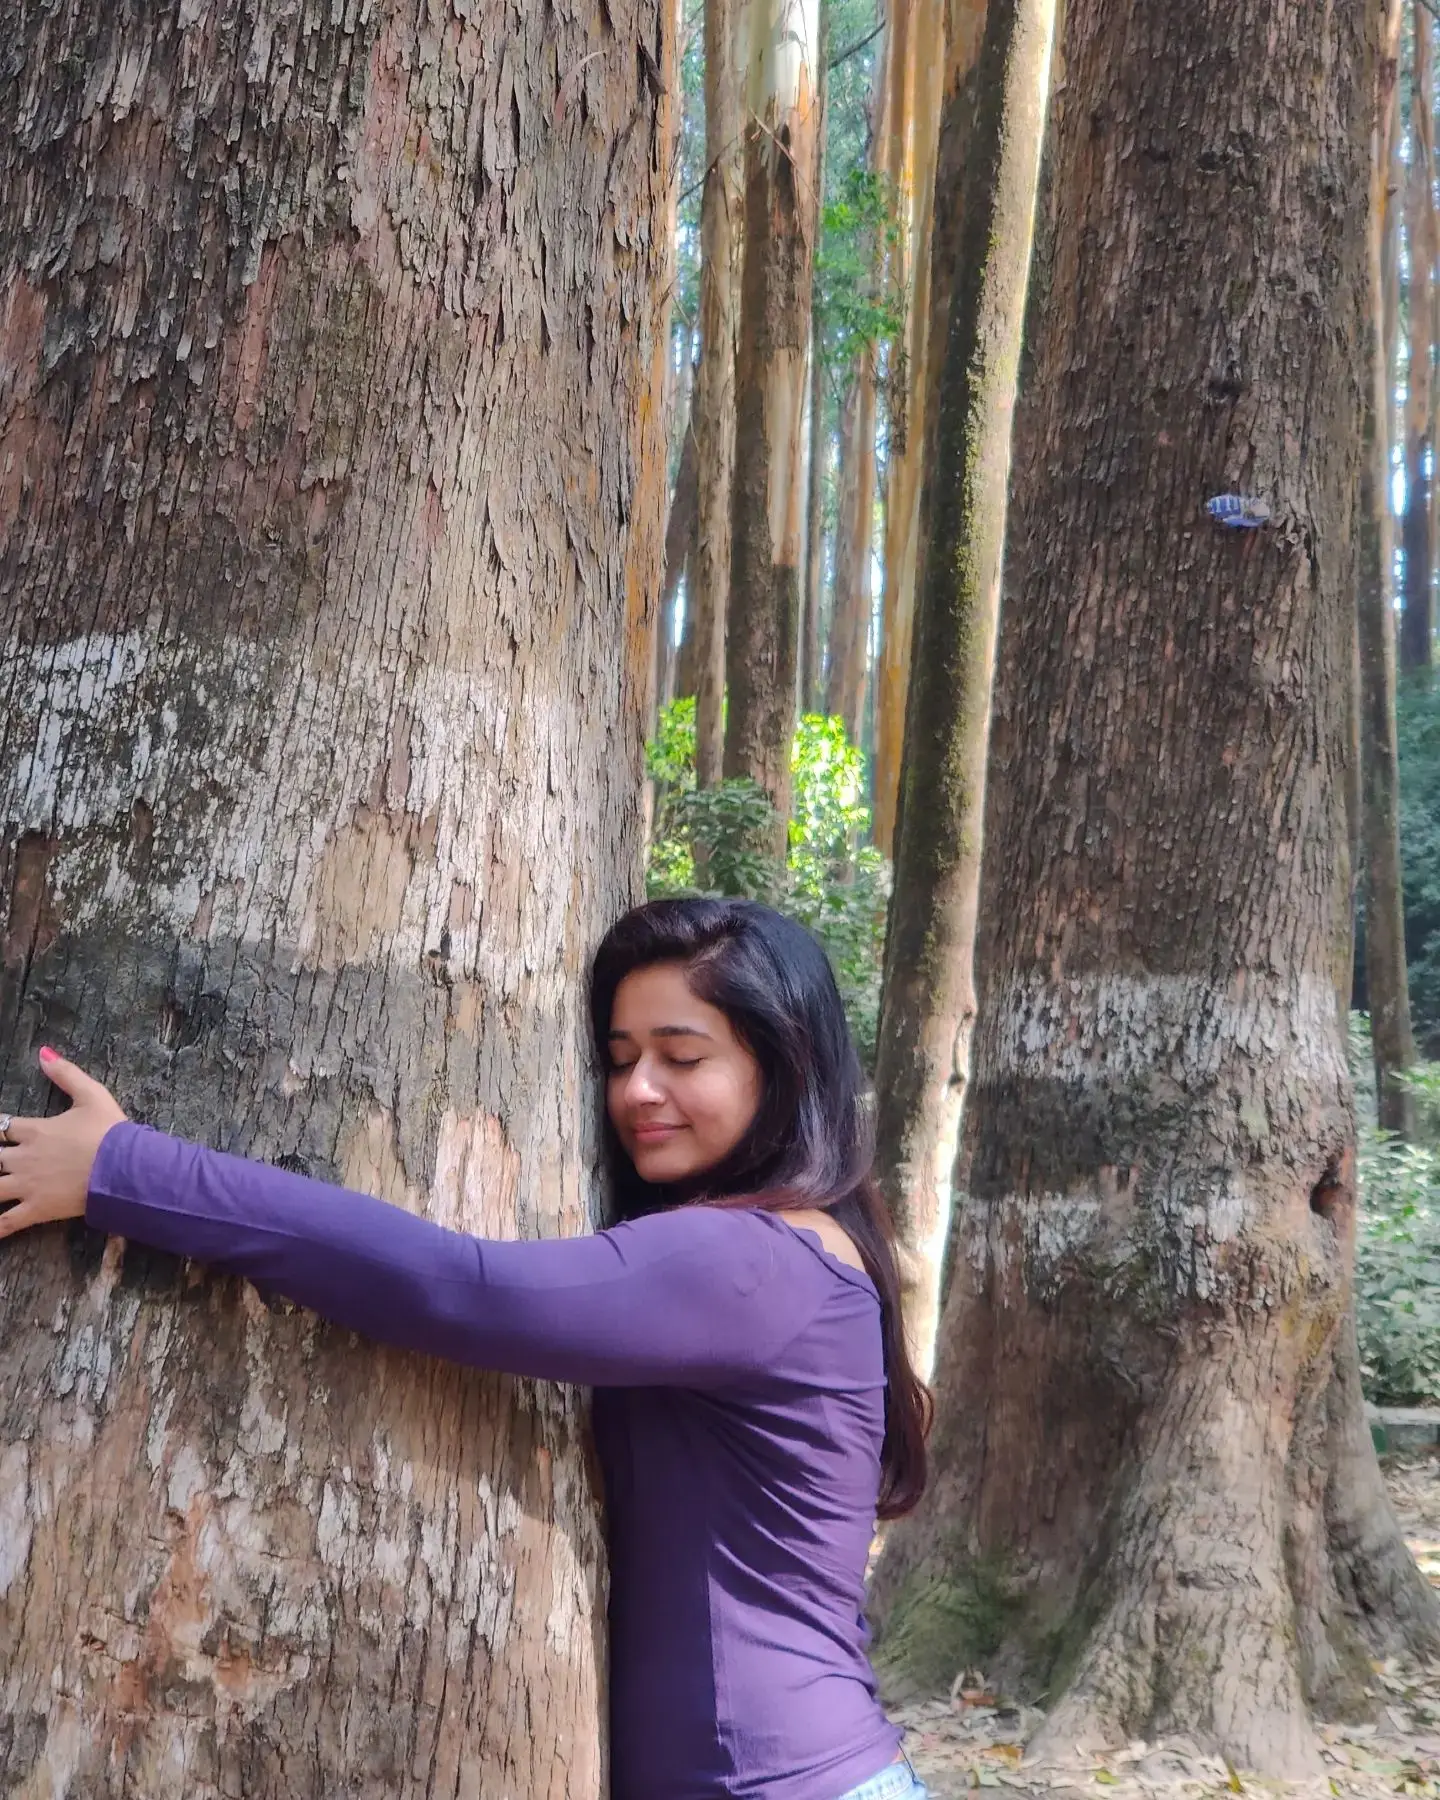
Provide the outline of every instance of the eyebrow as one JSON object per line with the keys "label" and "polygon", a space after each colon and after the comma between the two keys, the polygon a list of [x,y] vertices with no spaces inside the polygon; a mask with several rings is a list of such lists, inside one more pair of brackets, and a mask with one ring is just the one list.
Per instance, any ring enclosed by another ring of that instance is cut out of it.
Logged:
{"label": "eyebrow", "polygon": [[[710,1040],[711,1034],[697,1027],[681,1025],[655,1027],[648,1035],[656,1038],[695,1037]],[[608,1034],[609,1040],[632,1039],[633,1034],[622,1029],[614,1028]]]}

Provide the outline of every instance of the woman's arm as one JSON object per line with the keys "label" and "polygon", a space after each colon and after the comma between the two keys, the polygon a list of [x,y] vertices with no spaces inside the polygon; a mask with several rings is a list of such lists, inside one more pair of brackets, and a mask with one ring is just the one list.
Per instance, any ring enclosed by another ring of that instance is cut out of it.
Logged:
{"label": "woman's arm", "polygon": [[820,1299],[805,1256],[786,1256],[784,1238],[750,1214],[703,1207],[682,1208],[583,1237],[524,1241],[485,1240],[448,1230],[370,1197],[196,1145],[123,1122],[104,1135],[90,1175],[86,1218],[105,1231],[237,1272],[368,1336],[456,1361],[526,1375],[598,1385],[719,1385],[767,1367],[812,1314]]}

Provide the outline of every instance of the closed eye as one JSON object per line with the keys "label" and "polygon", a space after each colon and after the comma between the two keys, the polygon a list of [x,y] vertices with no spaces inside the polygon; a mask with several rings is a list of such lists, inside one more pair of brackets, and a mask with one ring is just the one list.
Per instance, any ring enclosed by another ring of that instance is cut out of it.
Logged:
{"label": "closed eye", "polygon": [[[703,1061],[703,1057],[688,1059],[670,1057],[665,1059],[668,1066],[680,1068],[689,1068],[697,1066]],[[615,1061],[611,1061],[608,1072],[612,1075],[627,1073],[636,1066],[634,1063],[624,1064]]]}

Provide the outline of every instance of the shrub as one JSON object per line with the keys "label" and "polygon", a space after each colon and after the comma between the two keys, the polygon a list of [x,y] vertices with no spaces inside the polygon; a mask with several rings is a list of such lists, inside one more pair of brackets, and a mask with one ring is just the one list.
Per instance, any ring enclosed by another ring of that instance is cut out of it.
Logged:
{"label": "shrub", "polygon": [[1358,1017],[1351,1041],[1360,1117],[1358,1161],[1360,1199],[1355,1276],[1356,1312],[1362,1379],[1367,1398],[1377,1404],[1440,1404],[1440,1148],[1436,1147],[1436,1127],[1440,1122],[1440,1064],[1423,1067],[1412,1076],[1424,1129],[1416,1143],[1406,1144],[1376,1128],[1367,1020]]}
{"label": "shrub", "polygon": [[655,739],[647,746],[647,769],[654,786],[654,808],[647,862],[647,891],[652,896],[701,893],[759,898],[800,921],[815,934],[829,954],[858,1048],[867,1069],[872,1065],[877,1024],[890,865],[863,839],[869,827],[862,754],[848,742],[841,720],[811,714],[801,719],[792,748],[793,800],[785,863],[763,848],[775,814],[763,789],[749,779],[730,779],[703,791],[695,786],[695,701],[685,697],[663,708]]}
{"label": "shrub", "polygon": [[1405,909],[1405,932],[1412,1016],[1421,1054],[1440,1058],[1440,684],[1411,677],[1403,682],[1397,701],[1397,728],[1400,765],[1400,829]]}

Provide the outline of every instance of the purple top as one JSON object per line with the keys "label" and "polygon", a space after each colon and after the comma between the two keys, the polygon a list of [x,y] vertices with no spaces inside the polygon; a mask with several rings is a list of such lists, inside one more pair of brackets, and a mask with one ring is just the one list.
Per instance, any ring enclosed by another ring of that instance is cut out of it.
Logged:
{"label": "purple top", "polygon": [[825,1252],[818,1238],[762,1211],[686,1206],[577,1238],[494,1242],[447,1230],[375,1199],[123,1123],[106,1133],[92,1172],[86,1218],[102,1230],[230,1269],[371,1337],[486,1369],[595,1385],[594,1429],[605,1480],[611,1568],[611,1752],[614,1800],[837,1800],[894,1759],[900,1736],[881,1711],[867,1654],[863,1583],[878,1491],[885,1385],[878,1296],[868,1277]]}

